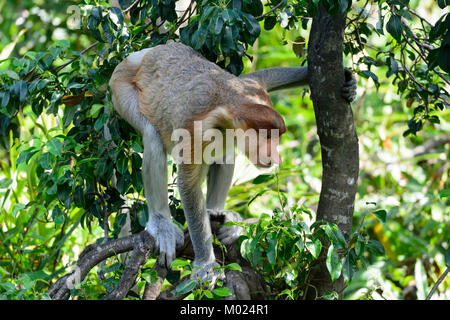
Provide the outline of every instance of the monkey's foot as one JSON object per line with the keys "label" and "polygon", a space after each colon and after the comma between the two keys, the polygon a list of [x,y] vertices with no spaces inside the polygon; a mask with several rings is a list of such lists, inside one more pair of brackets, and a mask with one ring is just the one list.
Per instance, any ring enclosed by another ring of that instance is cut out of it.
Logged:
{"label": "monkey's foot", "polygon": [[217,280],[225,280],[225,275],[223,270],[217,269],[220,265],[216,262],[211,263],[202,265],[203,264],[197,264],[194,260],[193,265],[193,269],[191,275],[191,279],[196,280],[199,285],[206,286],[210,289],[213,288]]}
{"label": "monkey's foot", "polygon": [[159,251],[159,256],[158,263],[163,266],[170,267],[171,262],[176,258],[176,250],[177,246],[183,245],[184,241],[184,235],[182,230],[170,220],[160,215],[153,213],[149,213],[149,219],[146,226],[146,231],[154,238],[156,242],[156,246]]}
{"label": "monkey's foot", "polygon": [[234,243],[239,237],[243,232],[243,228],[239,225],[222,226],[228,222],[241,222],[243,221],[241,217],[238,213],[228,210],[207,209],[210,219],[212,223],[217,223],[221,225],[216,233],[216,235],[220,242],[226,245]]}

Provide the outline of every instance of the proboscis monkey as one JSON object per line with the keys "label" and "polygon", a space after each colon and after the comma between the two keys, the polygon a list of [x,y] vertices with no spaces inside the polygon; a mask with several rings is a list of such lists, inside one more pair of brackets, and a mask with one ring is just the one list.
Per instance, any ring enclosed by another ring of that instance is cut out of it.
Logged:
{"label": "proboscis monkey", "polygon": [[[208,164],[192,150],[200,133],[200,139],[209,130],[216,130],[224,135],[232,129],[237,130],[236,138],[246,135],[241,150],[249,156],[257,154],[252,160],[256,165],[265,167],[281,163],[276,147],[279,138],[286,130],[283,118],[273,109],[268,91],[307,84],[307,67],[268,69],[237,77],[225,71],[189,47],[172,41],[167,44],[145,49],[131,54],[117,66],[109,83],[112,90],[112,101],[118,113],[142,135],[144,148],[142,172],[145,196],[148,202],[149,214],[146,230],[155,238],[160,255],[158,262],[167,265],[175,258],[176,247],[184,242],[183,232],[172,222],[168,204],[166,155],[177,145],[172,136],[177,129],[191,136],[183,141],[192,147],[188,150],[190,161],[178,162],[178,187],[195,255],[193,265],[199,267],[194,273],[202,279],[215,280],[216,273],[211,268],[217,265],[213,250],[209,215],[223,211],[235,164],[222,161],[235,149],[226,148],[213,154],[218,161]],[[352,102],[356,93],[356,80],[350,72],[346,69],[346,81],[342,91],[342,97]],[[235,239],[239,232],[238,227],[223,227],[217,236],[225,244]],[[200,185],[207,178],[207,194],[205,202]],[[201,140],[198,151],[202,153],[209,144]]]}

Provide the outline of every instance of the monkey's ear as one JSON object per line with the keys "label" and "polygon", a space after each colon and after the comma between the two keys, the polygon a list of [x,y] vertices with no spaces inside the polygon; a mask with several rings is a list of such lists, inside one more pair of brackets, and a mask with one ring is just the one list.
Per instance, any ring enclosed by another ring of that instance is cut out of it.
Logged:
{"label": "monkey's ear", "polygon": [[265,105],[257,104],[242,104],[238,109],[235,115],[234,123],[236,124],[234,128],[240,128],[245,130],[251,128],[256,129],[279,129],[281,134],[285,132],[286,130],[285,124],[283,118],[271,107]]}

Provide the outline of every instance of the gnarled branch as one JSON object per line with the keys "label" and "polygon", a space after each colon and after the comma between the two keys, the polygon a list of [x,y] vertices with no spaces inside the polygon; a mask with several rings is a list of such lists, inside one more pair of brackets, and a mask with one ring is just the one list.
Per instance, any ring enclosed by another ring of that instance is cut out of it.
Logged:
{"label": "gnarled branch", "polygon": [[[138,273],[147,260],[149,256],[155,249],[155,239],[145,230],[137,234],[109,241],[102,244],[92,244],[86,247],[80,255],[76,267],[69,273],[57,280],[49,289],[47,293],[53,300],[66,299],[70,298],[70,290],[76,283],[80,283],[87,275],[92,268],[108,258],[125,252],[132,251],[120,280],[115,289],[106,298],[110,300],[117,300],[125,298],[135,283]],[[250,264],[241,257],[236,238],[236,242],[226,247],[226,255],[222,254],[224,250],[217,245],[214,246],[216,257],[224,257],[220,263],[228,263],[235,262],[242,266],[242,272],[226,270],[225,275],[225,284],[232,292],[231,299],[253,299],[266,297],[263,278],[251,268]],[[183,299],[185,295],[174,295],[173,290],[177,284],[161,293],[162,284],[167,274],[168,270],[156,263],[153,268],[159,277],[156,283],[147,283],[144,290],[143,299],[148,300],[160,299],[165,300],[176,300]],[[193,258],[194,254],[188,231],[184,230],[185,240],[183,245],[177,248],[177,257]],[[214,233],[221,225],[212,220],[211,225]],[[187,280],[181,279],[179,283]]]}

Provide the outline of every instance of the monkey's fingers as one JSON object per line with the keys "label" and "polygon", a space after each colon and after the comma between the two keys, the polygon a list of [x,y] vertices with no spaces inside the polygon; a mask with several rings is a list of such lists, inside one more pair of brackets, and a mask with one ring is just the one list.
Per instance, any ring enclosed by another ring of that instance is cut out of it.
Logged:
{"label": "monkey's fingers", "polygon": [[341,96],[346,100],[349,102],[351,102],[355,100],[356,96],[356,91],[357,87],[355,82],[351,81],[348,82],[347,81],[341,91]]}
{"label": "monkey's fingers", "polygon": [[176,258],[176,248],[184,243],[184,235],[182,230],[181,230],[170,220],[157,215],[158,214],[151,213],[149,217],[149,221],[147,225],[146,230],[154,237],[157,250],[159,254],[158,262],[161,266],[170,267],[171,262]]}
{"label": "monkey's fingers", "polygon": [[345,69],[345,82],[342,89],[341,94],[342,97],[350,103],[355,100],[356,96],[357,83],[356,79],[354,75],[349,69]]}

